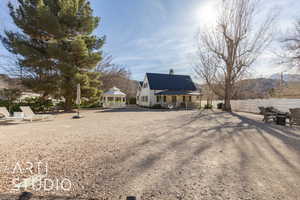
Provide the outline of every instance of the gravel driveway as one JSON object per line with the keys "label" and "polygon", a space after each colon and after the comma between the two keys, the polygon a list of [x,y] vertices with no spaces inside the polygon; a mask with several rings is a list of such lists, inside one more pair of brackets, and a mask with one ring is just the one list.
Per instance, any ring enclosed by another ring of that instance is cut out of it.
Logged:
{"label": "gravel driveway", "polygon": [[[67,179],[71,181],[72,187],[71,191],[56,190],[46,191],[31,191],[35,197],[49,199],[55,195],[65,199],[69,196],[79,199],[124,199],[131,195],[136,196],[140,199],[175,200],[221,199],[296,200],[300,199],[300,129],[284,127],[262,123],[260,116],[249,114],[235,113],[231,114],[215,111],[161,111],[141,109],[128,109],[113,111],[84,111],[84,119],[74,120],[70,119],[73,114],[64,114],[58,115],[51,121],[2,126],[0,124],[0,191],[4,199],[5,194],[17,194],[21,191],[13,191],[12,179],[18,176],[22,180],[32,176],[31,170],[25,170],[26,162],[35,163],[47,163],[47,177],[52,180],[60,180]],[[35,165],[32,170],[37,173],[39,168]],[[18,170],[16,170],[16,163],[21,163]]]}

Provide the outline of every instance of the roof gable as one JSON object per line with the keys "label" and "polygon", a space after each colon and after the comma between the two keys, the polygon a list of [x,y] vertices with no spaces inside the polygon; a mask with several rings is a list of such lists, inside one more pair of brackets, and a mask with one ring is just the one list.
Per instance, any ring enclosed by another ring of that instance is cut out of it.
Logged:
{"label": "roof gable", "polygon": [[146,73],[146,76],[148,80],[150,89],[155,90],[162,90],[181,91],[193,91],[197,90],[190,76],[184,75],[174,75],[166,74],[150,73]]}

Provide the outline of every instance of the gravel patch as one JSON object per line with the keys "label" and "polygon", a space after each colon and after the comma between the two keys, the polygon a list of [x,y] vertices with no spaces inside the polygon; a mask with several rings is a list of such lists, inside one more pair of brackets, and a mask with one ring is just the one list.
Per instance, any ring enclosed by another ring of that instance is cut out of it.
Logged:
{"label": "gravel patch", "polygon": [[[51,121],[29,123],[14,125],[0,126],[0,194],[0,199],[14,198],[21,192],[13,190],[12,178],[17,178],[21,181],[40,172],[39,166],[35,164],[42,163],[42,170],[47,171],[47,179],[56,180],[60,186],[62,180],[70,180],[72,188],[67,192],[61,187],[47,191],[42,189],[38,191],[31,188],[25,190],[33,193],[33,199],[124,199],[128,196],[136,196],[140,199],[147,200],[157,199],[170,200],[226,199],[293,200],[300,199],[300,128],[281,127],[271,124],[263,124],[261,116],[242,113],[235,113],[231,114],[214,111],[166,111],[139,109],[126,109],[113,111],[83,111],[83,119],[75,120],[71,119],[72,114],[59,114]],[[28,163],[34,164],[28,171]],[[67,188],[67,181],[62,183]],[[20,167],[16,169],[16,162]]]}

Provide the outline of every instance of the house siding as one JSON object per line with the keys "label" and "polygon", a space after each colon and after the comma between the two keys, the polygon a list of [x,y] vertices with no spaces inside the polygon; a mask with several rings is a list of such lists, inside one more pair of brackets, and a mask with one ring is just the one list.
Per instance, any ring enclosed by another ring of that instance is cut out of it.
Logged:
{"label": "house siding", "polygon": [[[151,95],[151,91],[149,87],[149,83],[146,76],[145,77],[143,83],[143,84],[139,93],[139,98],[138,105],[148,107],[150,106]],[[147,102],[143,101],[142,102],[142,97],[145,97],[146,96],[148,97],[148,101]],[[147,85],[147,86],[145,89],[144,86],[146,83]]]}

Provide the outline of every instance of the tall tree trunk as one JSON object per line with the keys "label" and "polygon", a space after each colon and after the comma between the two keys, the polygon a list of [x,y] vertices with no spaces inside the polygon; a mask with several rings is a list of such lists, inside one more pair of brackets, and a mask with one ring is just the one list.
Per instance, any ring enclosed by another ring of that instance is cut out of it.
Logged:
{"label": "tall tree trunk", "polygon": [[74,96],[73,93],[74,95],[74,91],[75,89],[71,86],[73,85],[72,81],[70,77],[66,76],[64,79],[64,85],[63,83],[64,91],[64,99],[65,97],[64,111],[67,112],[72,111],[73,100]]}
{"label": "tall tree trunk", "polygon": [[231,83],[227,80],[225,84],[225,96],[224,101],[225,99],[224,106],[223,110],[228,112],[232,112],[231,105],[232,87]]}
{"label": "tall tree trunk", "polygon": [[66,96],[65,99],[64,111],[66,111],[67,112],[72,110],[73,101],[72,96]]}

